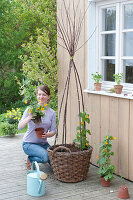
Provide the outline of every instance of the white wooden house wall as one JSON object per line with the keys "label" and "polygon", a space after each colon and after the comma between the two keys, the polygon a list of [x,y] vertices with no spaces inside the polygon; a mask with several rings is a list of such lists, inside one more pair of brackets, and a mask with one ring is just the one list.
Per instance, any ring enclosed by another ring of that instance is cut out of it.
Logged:
{"label": "white wooden house wall", "polygon": [[[109,133],[117,138],[113,145],[113,149],[115,153],[112,160],[116,167],[116,173],[129,179],[133,181],[133,162],[132,158],[133,154],[133,144],[132,146],[133,138],[133,98],[127,98],[123,96],[118,96],[116,95],[112,96],[108,94],[101,93],[89,92],[86,90],[88,92],[84,92],[85,106],[85,110],[90,114],[90,118],[91,122],[89,126],[92,133],[89,137],[90,143],[93,148],[93,152],[91,162],[96,165],[99,145],[105,135]],[[98,48],[96,42],[97,32],[95,32],[87,44],[77,52],[74,59],[78,68],[81,80],[82,86],[84,90],[92,87],[92,80],[88,81],[91,75],[97,68],[99,64],[96,58]],[[78,107],[76,95],[76,89],[74,79],[74,75],[72,75],[71,83],[70,88],[70,93],[68,102],[67,129],[67,142],[72,144],[72,140],[75,138],[76,128],[78,124]],[[68,71],[69,57],[68,53],[58,45],[58,63],[59,67],[58,76],[59,83],[58,90],[58,101],[60,107],[61,98],[63,93],[66,77]],[[90,11],[86,17],[80,39],[79,46],[88,39],[88,35],[92,33],[95,28],[96,17],[96,9],[97,3],[102,2],[97,0],[92,3],[88,11]],[[62,16],[61,15],[62,9],[62,0],[57,0],[58,13],[58,17]],[[84,10],[88,4],[88,0],[81,0],[80,3],[80,8]],[[62,130],[60,124],[59,129],[59,144],[62,140]],[[106,4],[113,1],[106,0]],[[62,43],[61,42],[58,37],[58,42]],[[121,0],[119,0],[119,2],[124,2]],[[66,4],[67,2],[70,0],[66,0]],[[97,48],[91,48],[95,46]]]}

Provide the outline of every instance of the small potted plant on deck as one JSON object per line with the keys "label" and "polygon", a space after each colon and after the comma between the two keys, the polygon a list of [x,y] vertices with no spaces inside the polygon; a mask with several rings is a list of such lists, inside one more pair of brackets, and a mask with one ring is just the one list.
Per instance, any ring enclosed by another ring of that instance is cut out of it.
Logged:
{"label": "small potted plant on deck", "polygon": [[116,73],[118,74],[113,74],[113,76],[117,85],[114,85],[115,93],[117,94],[121,94],[122,92],[123,85],[120,84],[123,79],[123,73]]}
{"label": "small potted plant on deck", "polygon": [[105,136],[103,141],[101,143],[99,149],[99,156],[97,156],[98,159],[97,164],[101,165],[100,166],[98,172],[100,174],[101,178],[102,186],[107,187],[111,186],[110,185],[110,180],[114,179],[113,178],[113,174],[115,171],[115,166],[111,164],[111,159],[110,157],[114,155],[114,152],[112,152],[112,146],[113,140],[114,140],[117,138],[109,135],[106,136]]}
{"label": "small potted plant on deck", "polygon": [[97,72],[94,74],[92,73],[93,80],[95,81],[94,84],[94,86],[96,91],[100,91],[101,89],[102,83],[99,82],[102,80],[102,77],[103,79],[102,75]]}

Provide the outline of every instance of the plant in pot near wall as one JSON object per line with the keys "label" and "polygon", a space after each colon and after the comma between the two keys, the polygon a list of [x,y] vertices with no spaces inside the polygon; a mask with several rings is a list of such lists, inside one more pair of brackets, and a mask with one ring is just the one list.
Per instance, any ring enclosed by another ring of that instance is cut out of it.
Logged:
{"label": "plant in pot near wall", "polygon": [[101,143],[99,149],[99,156],[97,156],[98,159],[97,164],[101,165],[99,167],[98,173],[100,174],[101,178],[102,186],[107,187],[111,186],[110,185],[110,181],[113,179],[113,175],[115,171],[115,167],[116,166],[112,165],[111,160],[111,156],[115,155],[114,154],[114,152],[112,152],[112,146],[113,140],[114,140],[117,138],[109,135],[108,135],[106,136],[105,136],[103,141]]}
{"label": "plant in pot near wall", "polygon": [[117,85],[114,85],[115,93],[117,94],[121,94],[122,92],[123,85],[120,84],[123,79],[123,73],[116,73],[118,74],[113,74],[113,76]]}
{"label": "plant in pot near wall", "polygon": [[[78,46],[79,39],[81,32],[86,12],[82,14],[82,10],[78,11],[80,9],[79,2],[74,0],[69,1],[61,0],[62,8],[60,12],[62,11],[61,15],[61,19],[57,16],[57,25],[58,35],[61,41],[61,47],[65,49],[68,53],[70,57],[68,71],[66,78],[66,83],[65,81],[64,89],[59,108],[57,131],[60,124],[60,130],[62,138],[62,144],[56,144],[56,138],[58,134],[56,134],[55,140],[55,144],[48,148],[48,153],[55,177],[59,180],[63,182],[77,182],[85,180],[87,177],[90,164],[90,160],[92,152],[92,148],[89,144],[88,140],[86,138],[86,134],[91,132],[86,128],[86,123],[89,123],[90,119],[88,114],[86,114],[84,104],[83,91],[80,78],[77,67],[74,60],[74,57],[77,51],[85,44]],[[76,93],[78,109],[74,109],[76,110],[74,121],[76,120],[80,123],[77,129],[76,139],[69,144],[67,142],[67,136],[68,132],[67,128],[68,98],[70,90],[70,85],[71,77],[74,77],[73,88],[75,89]],[[72,9],[69,8],[72,4]],[[79,12],[80,16],[76,14]]]}
{"label": "plant in pot near wall", "polygon": [[102,75],[97,72],[94,74],[92,74],[93,79],[95,82],[94,81],[94,86],[96,91],[100,91],[101,89],[102,83],[99,82],[102,81],[102,77],[103,79]]}

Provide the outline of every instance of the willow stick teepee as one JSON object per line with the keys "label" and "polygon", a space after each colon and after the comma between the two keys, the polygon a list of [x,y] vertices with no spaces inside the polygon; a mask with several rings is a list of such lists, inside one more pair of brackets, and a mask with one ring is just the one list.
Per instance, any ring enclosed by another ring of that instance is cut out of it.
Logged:
{"label": "willow stick teepee", "polygon": [[[58,44],[68,52],[70,58],[69,63],[68,73],[67,76],[63,93],[59,110],[58,119],[58,126],[63,108],[63,104],[64,106],[63,121],[62,129],[63,127],[62,138],[62,145],[66,145],[66,140],[67,134],[66,127],[67,119],[66,121],[68,102],[68,96],[70,89],[70,84],[72,69],[73,71],[76,85],[77,97],[78,104],[79,122],[81,122],[80,113],[81,111],[84,112],[84,104],[83,91],[81,83],[80,78],[74,58],[77,51],[83,47],[93,34],[89,37],[87,41],[86,41],[80,46],[78,46],[82,28],[86,14],[91,3],[88,4],[88,6],[84,12],[84,13],[79,16],[77,16],[77,12],[80,8],[80,0],[75,0],[77,1],[72,0],[68,0],[68,5],[65,0],[62,0],[62,4],[64,12],[63,15],[61,12],[61,18],[59,19],[58,15],[57,18],[57,35],[60,39],[62,41],[63,45],[59,43]],[[80,126],[80,150],[82,146],[81,129],[81,124]],[[70,8],[71,6],[72,8],[73,13],[71,13]],[[65,21],[64,18],[64,14],[65,16]],[[58,131],[58,127],[57,125],[57,129]],[[55,142],[56,144],[56,140],[55,138]],[[76,1],[76,6],[75,4]],[[84,126],[85,128],[85,123]]]}

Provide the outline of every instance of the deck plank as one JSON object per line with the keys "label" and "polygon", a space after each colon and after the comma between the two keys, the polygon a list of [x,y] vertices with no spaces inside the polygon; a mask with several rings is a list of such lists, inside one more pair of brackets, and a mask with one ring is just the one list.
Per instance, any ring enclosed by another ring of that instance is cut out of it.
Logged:
{"label": "deck plank", "polygon": [[[0,184],[0,200],[35,200],[39,198],[33,197],[27,194],[27,184],[26,157],[22,149],[22,140],[23,134],[12,137],[0,137],[0,175],[1,179]],[[119,186],[124,184],[123,183],[120,177],[116,176],[114,180],[111,182],[111,186],[108,188],[102,187],[100,181],[99,177],[97,173],[98,168],[92,165],[91,164],[87,179],[84,181],[77,183],[63,183],[59,181],[55,178],[51,169],[48,164],[39,164],[40,170],[45,172],[48,174],[48,178],[46,181],[46,190],[45,199],[52,200],[87,200],[85,199],[94,200],[100,200],[104,199],[109,200],[117,200],[117,197]],[[124,183],[128,186],[130,197],[133,200],[133,183],[124,179]],[[40,200],[45,198],[44,197],[39,197]]]}

